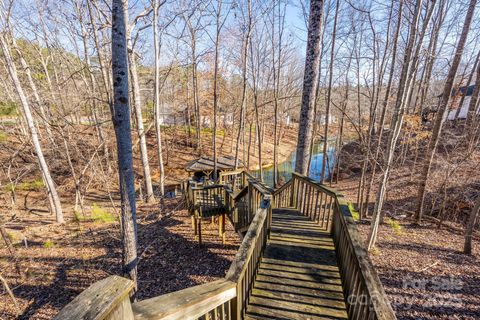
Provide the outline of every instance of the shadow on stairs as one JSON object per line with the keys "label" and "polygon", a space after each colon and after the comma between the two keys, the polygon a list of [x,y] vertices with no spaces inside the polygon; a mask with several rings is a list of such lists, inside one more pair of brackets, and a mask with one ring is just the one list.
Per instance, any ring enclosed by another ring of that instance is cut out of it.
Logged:
{"label": "shadow on stairs", "polygon": [[347,313],[335,251],[333,240],[329,232],[325,229],[320,228],[319,224],[293,209],[273,209],[271,237],[268,242],[255,279],[246,312],[246,319],[348,319]]}

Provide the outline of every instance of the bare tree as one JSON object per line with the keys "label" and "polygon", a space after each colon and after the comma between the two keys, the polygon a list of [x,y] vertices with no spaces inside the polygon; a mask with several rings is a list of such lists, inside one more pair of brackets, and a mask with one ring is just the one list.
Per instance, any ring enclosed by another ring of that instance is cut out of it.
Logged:
{"label": "bare tree", "polygon": [[480,197],[479,197],[476,202],[470,214],[467,225],[465,233],[464,249],[464,253],[467,254],[472,254],[472,242],[473,234],[475,227],[475,225],[478,219],[480,211]]}
{"label": "bare tree", "polygon": [[321,172],[320,181],[323,183],[325,179],[325,170],[327,165],[328,159],[328,133],[330,118],[330,108],[332,100],[333,73],[335,51],[335,43],[337,35],[337,26],[338,16],[340,4],[339,0],[337,0],[336,3],[335,11],[333,28],[332,37],[330,61],[329,68],[329,76],[327,92],[327,99],[325,115],[324,133],[323,150],[323,156]]}
{"label": "bare tree", "polygon": [[137,232],[135,191],[133,165],[131,131],[129,100],[128,73],[128,48],[127,44],[128,26],[128,0],[113,0],[112,5],[112,75],[114,80],[113,87],[113,113],[112,117],[116,135],[120,191],[121,199],[121,206],[123,254],[123,273],[131,278],[136,284],[137,278]]}
{"label": "bare tree", "polygon": [[11,55],[6,35],[3,31],[0,35],[0,43],[8,71],[9,74],[21,103],[23,110],[23,114],[29,130],[32,143],[39,162],[40,169],[48,192],[48,197],[52,206],[52,210],[56,217],[56,221],[63,224],[64,220],[63,213],[59,195],[58,195],[55,184],[52,178],[46,161],[43,153],[34,119],[32,115],[31,108],[18,76],[18,72]]}
{"label": "bare tree", "polygon": [[295,171],[303,174],[307,174],[308,162],[310,150],[311,139],[313,128],[314,115],[313,114],[316,97],[316,93],[318,84],[320,57],[320,42],[322,28],[323,0],[312,0],[310,4],[310,9],[306,57],[302,99],[296,157]]}
{"label": "bare tree", "polygon": [[222,29],[226,21],[229,11],[229,10],[224,14],[222,7],[223,7],[223,0],[217,0],[216,5],[213,5],[213,11],[215,23],[214,48],[214,62],[213,85],[213,122],[212,143],[213,151],[214,167],[213,178],[216,182],[217,178],[217,122],[218,110],[219,90],[218,86],[219,68],[219,63],[220,55],[219,51],[221,43],[220,42]]}
{"label": "bare tree", "polygon": [[252,5],[251,0],[247,0],[247,9],[246,28],[247,28],[242,45],[242,93],[240,109],[240,116],[239,127],[235,151],[235,169],[239,168],[238,167],[238,156],[240,143],[240,139],[243,135],[243,148],[244,154],[243,161],[245,164],[245,148],[246,150],[245,141],[245,115],[246,111],[247,89],[247,80],[248,60],[248,56],[250,41],[252,30]]}
{"label": "bare tree", "polygon": [[135,110],[137,129],[139,140],[140,154],[143,170],[143,175],[146,191],[146,198],[147,202],[151,202],[154,199],[153,190],[151,179],[150,169],[146,139],[143,121],[142,108],[142,104],[139,81],[138,77],[136,56],[131,39],[131,30],[129,30],[128,42],[129,44],[129,60],[130,66],[129,70],[131,75],[134,106],[135,106]]}
{"label": "bare tree", "polygon": [[461,60],[473,17],[473,16],[477,2],[477,0],[470,0],[470,1],[467,13],[465,17],[463,28],[457,45],[456,50],[445,84],[441,97],[433,130],[427,149],[427,153],[422,166],[421,176],[419,180],[419,186],[417,200],[416,217],[416,221],[420,222],[423,216],[426,187],[428,180],[435,153],[439,140],[445,118],[445,115],[450,97],[457,70]]}
{"label": "bare tree", "polygon": [[163,159],[162,152],[162,140],[160,118],[160,82],[159,78],[160,72],[160,54],[158,30],[158,11],[160,7],[158,0],[152,0],[153,16],[153,33],[155,70],[154,73],[154,99],[155,121],[155,125],[157,140],[157,155],[159,164],[160,178],[160,192],[163,197],[164,194],[164,181],[165,175]]}
{"label": "bare tree", "polygon": [[401,131],[405,109],[406,100],[409,90],[408,84],[410,83],[408,77],[410,68],[412,67],[412,53],[417,32],[417,25],[421,10],[422,0],[415,1],[415,7],[411,21],[407,46],[405,50],[399,85],[393,118],[390,126],[391,128],[387,145],[387,154],[382,177],[376,200],[371,223],[371,227],[369,237],[368,250],[372,249],[375,245],[377,237],[381,214],[390,172],[392,168],[392,164],[396,146]]}

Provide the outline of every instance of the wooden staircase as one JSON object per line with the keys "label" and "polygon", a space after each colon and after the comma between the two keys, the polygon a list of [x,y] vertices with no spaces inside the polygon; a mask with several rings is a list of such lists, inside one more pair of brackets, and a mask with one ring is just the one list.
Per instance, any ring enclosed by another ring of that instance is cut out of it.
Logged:
{"label": "wooden staircase", "polygon": [[332,237],[326,228],[321,228],[317,221],[313,221],[296,210],[288,208],[273,209],[272,227],[270,237],[261,260],[247,306],[245,319],[348,319],[339,269]]}
{"label": "wooden staircase", "polygon": [[294,173],[291,180],[276,190],[272,190],[244,171],[229,173],[220,177],[218,184],[211,186],[184,185],[187,206],[195,222],[212,215],[226,214],[238,232],[246,230],[242,243],[224,279],[215,281],[156,297],[131,303],[129,296],[134,287],[132,281],[114,275],[94,284],[79,295],[56,316],[57,320],[76,319],[108,320],[113,319],[144,320],[189,319],[215,320],[268,319],[331,319],[392,320],[396,318],[379,279],[364,247],[348,204],[341,194],[304,176]]}

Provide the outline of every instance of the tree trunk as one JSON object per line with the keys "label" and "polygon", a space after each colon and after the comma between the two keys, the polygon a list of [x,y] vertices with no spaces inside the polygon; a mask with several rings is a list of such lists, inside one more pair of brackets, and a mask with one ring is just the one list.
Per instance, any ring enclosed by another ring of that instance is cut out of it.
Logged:
{"label": "tree trunk", "polygon": [[392,129],[388,140],[386,161],[381,183],[378,191],[371,223],[371,227],[369,237],[368,250],[372,249],[375,245],[376,241],[380,222],[381,212],[386,193],[388,180],[397,143],[403,122],[403,116],[405,108],[406,99],[409,91],[408,85],[411,83],[408,80],[409,70],[412,65],[411,58],[416,36],[417,25],[421,10],[422,0],[417,0],[416,3],[409,32],[409,36],[404,56],[394,113],[391,126]]}
{"label": "tree trunk", "polygon": [[329,81],[327,95],[327,100],[325,116],[324,136],[322,165],[320,182],[324,184],[325,176],[325,170],[327,165],[328,159],[328,134],[330,113],[331,97],[333,81],[333,67],[335,55],[335,45],[337,25],[338,16],[340,1],[336,0],[336,4],[333,28],[331,48],[330,62],[329,69]]}
{"label": "tree trunk", "polygon": [[139,139],[140,151],[140,155],[142,163],[144,177],[144,181],[146,190],[146,199],[148,203],[154,200],[153,190],[151,178],[146,139],[143,122],[142,107],[140,89],[137,70],[134,50],[131,44],[131,36],[129,31],[128,41],[129,45],[129,55],[130,71],[132,82],[132,86],[134,99],[134,103],[137,126],[137,130]]}
{"label": "tree trunk", "polygon": [[128,12],[128,0],[113,0],[112,5],[112,73],[114,81],[113,86],[113,112],[112,116],[117,142],[117,150],[119,174],[119,180],[121,200],[121,206],[123,254],[123,273],[137,284],[137,234],[136,211],[134,177],[131,132],[129,100],[128,70],[127,34]]}
{"label": "tree trunk", "polygon": [[480,208],[480,196],[477,200],[475,205],[470,214],[465,233],[464,252],[466,254],[472,254],[472,239],[475,226],[477,220],[479,216]]}
{"label": "tree trunk", "polygon": [[[389,72],[389,76],[384,98],[382,106],[382,110],[380,118],[376,150],[374,156],[374,163],[372,166],[372,173],[371,173],[369,185],[367,186],[367,190],[365,199],[365,203],[369,203],[370,194],[375,180],[375,175],[380,152],[382,145],[382,141],[385,123],[387,109],[389,108],[390,100],[390,96],[392,85],[393,80],[395,73],[396,59],[397,53],[398,41],[402,23],[403,1],[401,1],[399,5],[398,15],[396,28],[393,43],[392,59]],[[366,217],[368,214],[368,209],[365,213]]]}
{"label": "tree trunk", "polygon": [[196,120],[196,131],[197,147],[197,151],[200,156],[201,152],[201,117],[200,108],[198,86],[197,67],[196,44],[196,40],[195,31],[190,27],[191,36],[192,64],[192,76],[193,96],[194,108]]}
{"label": "tree trunk", "polygon": [[[242,92],[241,105],[239,126],[239,130],[237,135],[237,139],[235,151],[235,169],[238,169],[238,157],[240,141],[240,138],[243,134],[243,139],[245,139],[245,117],[246,109],[247,87],[247,79],[248,57],[248,49],[249,47],[252,28],[252,9],[251,0],[247,0],[248,9],[248,13],[247,32],[244,39],[243,46],[242,63],[243,61],[242,78]],[[244,156],[245,154],[245,140],[243,146]],[[245,164],[245,155],[243,158],[244,166]]]}
{"label": "tree trunk", "polygon": [[46,161],[44,157],[41,145],[38,136],[37,130],[31,111],[30,106],[19,79],[16,67],[12,58],[5,38],[3,34],[0,34],[0,44],[3,51],[8,71],[23,108],[24,115],[30,134],[31,138],[39,163],[40,167],[48,192],[49,201],[53,204],[52,210],[53,210],[56,216],[56,221],[59,223],[64,223],[64,218],[59,196],[58,195],[55,184],[52,178]]}
{"label": "tree trunk", "polygon": [[[476,77],[474,90],[473,90],[469,106],[465,123],[464,133],[467,133],[467,140],[469,140],[468,137],[473,137],[474,133],[475,125],[474,127],[475,122],[476,112],[477,103],[479,99],[480,89],[480,64],[477,59],[477,66],[475,72]],[[459,110],[461,109],[462,103],[459,106]],[[480,51],[479,56],[480,58]]]}
{"label": "tree trunk", "polygon": [[155,121],[155,125],[157,141],[157,155],[159,164],[160,178],[160,192],[163,197],[164,193],[164,178],[165,176],[163,159],[162,152],[162,141],[160,119],[160,108],[159,85],[160,63],[160,58],[158,32],[157,19],[158,21],[158,0],[153,0],[153,35],[155,60],[154,99]]}
{"label": "tree trunk", "polygon": [[308,162],[310,150],[311,139],[313,128],[314,115],[313,114],[319,75],[320,51],[323,8],[323,0],[311,0],[308,33],[305,68],[302,99],[296,157],[295,171],[301,174],[307,174]]}
{"label": "tree trunk", "polygon": [[221,21],[222,8],[222,4],[223,0],[218,0],[218,5],[215,12],[216,16],[216,33],[215,38],[214,61],[214,67],[213,90],[213,132],[212,136],[213,156],[214,168],[213,177],[214,181],[217,181],[217,147],[216,143],[217,125],[218,99],[218,81],[219,57],[220,35],[221,29],[223,25],[224,21]]}
{"label": "tree trunk", "polygon": [[447,108],[456,74],[463,54],[463,50],[468,36],[477,0],[470,0],[469,7],[465,19],[461,35],[458,43],[453,61],[450,68],[440,101],[434,126],[431,138],[430,138],[425,159],[423,162],[422,172],[419,182],[419,186],[417,199],[416,220],[418,224],[423,216],[426,187],[431,168],[442,129]]}

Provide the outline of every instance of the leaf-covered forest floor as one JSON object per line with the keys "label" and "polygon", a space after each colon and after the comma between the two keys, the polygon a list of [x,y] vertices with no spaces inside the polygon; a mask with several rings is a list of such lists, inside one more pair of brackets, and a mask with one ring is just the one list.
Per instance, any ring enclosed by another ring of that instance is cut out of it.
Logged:
{"label": "leaf-covered forest floor", "polygon": [[[13,246],[9,249],[0,236],[0,272],[12,290],[18,305],[18,309],[0,284],[0,319],[50,319],[63,307],[89,285],[112,274],[121,274],[121,245],[118,220],[119,202],[115,161],[111,160],[111,172],[95,161],[82,181],[82,191],[85,197],[83,206],[74,211],[75,189],[68,163],[62,148],[56,150],[44,139],[46,157],[61,196],[66,223],[58,226],[48,211],[48,204],[35,156],[26,146],[29,142],[19,138],[15,126],[0,126],[4,138],[1,142],[0,161],[3,165],[0,174],[0,225],[4,225],[7,236]],[[224,246],[218,236],[218,226],[204,223],[203,241],[205,245],[200,247],[191,226],[191,221],[180,199],[171,198],[150,204],[138,201],[139,247],[139,285],[138,299],[143,299],[215,280],[224,276],[237,250],[240,239],[227,222],[227,242]],[[197,157],[194,143],[189,143],[187,131],[182,128],[168,128],[163,128],[164,139],[163,150],[166,174],[166,190],[173,190],[189,175],[184,169],[185,163]],[[76,140],[70,140],[73,163],[77,173],[81,172],[98,146],[94,131],[87,127],[79,127],[75,136]],[[296,130],[288,127],[284,132],[279,150],[279,161],[284,161],[295,148]],[[158,195],[159,172],[155,149],[155,138],[151,131],[147,136],[151,170],[155,191]],[[216,138],[223,155],[233,155],[232,133],[221,130]],[[132,134],[134,145],[134,164],[136,175],[136,187],[139,193],[142,185],[142,171],[136,136]],[[273,147],[272,140],[267,129],[263,143],[264,152],[263,166],[270,164],[273,159]],[[205,130],[202,134],[203,154],[211,155],[211,131]],[[252,147],[251,166],[258,167],[258,162]],[[11,196],[12,180],[16,185],[15,200]],[[115,150],[113,137],[109,140],[111,153]]]}
{"label": "leaf-covered forest floor", "polygon": [[[421,145],[416,163],[413,155],[404,159],[397,157],[396,166],[391,175],[384,211],[385,215],[384,223],[380,226],[376,248],[371,251],[370,258],[375,266],[386,292],[399,319],[480,319],[480,234],[477,229],[473,242],[473,256],[462,254],[464,241],[464,224],[480,188],[479,181],[480,150],[476,149],[468,159],[464,159],[460,147],[456,152],[452,152],[452,146],[459,142],[442,139],[434,165],[428,190],[426,212],[430,215],[419,225],[415,225],[410,215],[415,211],[419,165],[419,160],[424,156]],[[346,148],[342,156],[343,178],[334,188],[343,193],[352,203],[356,204],[360,173],[359,149],[352,145]],[[366,243],[370,229],[369,218],[357,224]],[[443,181],[447,182],[446,188],[447,204],[442,213]],[[368,207],[372,213],[377,189],[372,191]],[[450,168],[459,166],[455,171]]]}
{"label": "leaf-covered forest floor", "polygon": [[[84,213],[74,213],[74,189],[63,156],[47,151],[47,156],[62,197],[67,223],[63,225],[53,224],[54,219],[48,212],[46,199],[41,185],[36,185],[39,175],[34,155],[22,146],[25,142],[11,139],[0,154],[0,162],[12,165],[11,171],[21,177],[17,197],[13,207],[8,191],[0,194],[0,214],[13,247],[13,255],[0,239],[0,272],[12,289],[19,305],[20,319],[49,319],[78,294],[92,283],[113,274],[121,274],[121,247],[118,220],[118,198],[115,172],[101,176],[103,172],[96,167],[85,194]],[[480,155],[478,150],[464,162],[455,141],[444,141],[439,148],[440,152],[432,172],[432,178],[427,199],[427,212],[445,220],[440,228],[435,220],[427,219],[419,226],[414,226],[408,215],[415,209],[416,183],[419,161],[409,156],[403,157],[400,148],[385,205],[386,219],[380,229],[377,247],[370,255],[399,319],[480,319],[480,246],[478,232],[473,245],[474,256],[463,255],[463,224],[471,206],[472,197],[478,190]],[[206,282],[223,277],[235,254],[240,240],[228,224],[227,245],[222,245],[215,225],[205,224],[205,245],[201,248],[195,239],[188,214],[181,207],[181,199],[168,199],[162,203],[139,203],[139,300]],[[172,186],[188,176],[183,167],[186,162],[197,157],[193,146],[187,143],[186,134],[180,130],[176,132],[165,129],[164,153],[166,164],[167,185]],[[361,154],[356,147],[346,147],[342,163],[341,181],[333,187],[339,190],[355,203],[361,165]],[[15,319],[16,307],[2,288],[0,294],[0,319]],[[292,129],[285,133],[280,146],[280,161],[285,160],[295,148],[296,130]],[[158,182],[154,137],[149,135],[150,162],[154,184]],[[218,138],[224,154],[231,154],[231,132]],[[264,146],[264,166],[272,161],[273,145],[265,141]],[[138,188],[141,184],[142,172],[137,148],[134,153]],[[363,237],[367,238],[369,227],[368,220],[358,224]],[[88,141],[94,141],[94,133],[89,133],[78,147],[81,152]],[[204,135],[205,153],[210,153],[211,134]],[[447,205],[442,214],[439,210],[444,191],[447,191]],[[11,156],[16,148],[21,150],[15,161],[11,163]],[[86,161],[79,158],[75,164],[81,170]],[[8,185],[8,180],[1,176],[2,192]],[[373,208],[374,189],[368,207]],[[251,165],[255,166],[256,157],[252,153]],[[418,159],[422,157],[421,142]],[[86,152],[85,158],[89,158],[91,153]],[[446,180],[445,188],[440,188]]]}
{"label": "leaf-covered forest floor", "polygon": [[[51,319],[58,311],[92,283],[113,274],[121,274],[121,244],[118,222],[106,216],[70,221],[63,225],[54,225],[47,223],[42,227],[33,228],[21,234],[27,239],[27,248],[21,240],[14,246],[15,254],[13,259],[5,247],[0,248],[0,268],[14,293],[20,309],[20,319]],[[172,198],[166,200],[163,206],[145,204],[139,206],[138,215],[139,260],[138,267],[139,283],[138,299],[143,299],[201,284],[224,277],[236,253],[240,240],[228,222],[225,246],[218,235],[218,223],[205,222],[202,234],[204,245],[200,246],[192,230],[191,219],[186,210],[176,210],[182,207],[183,198]],[[8,295],[2,293],[0,301],[0,319],[14,319],[16,313],[15,306]],[[32,223],[39,224],[42,220],[32,219]],[[15,230],[18,226],[10,225],[9,230]]]}

